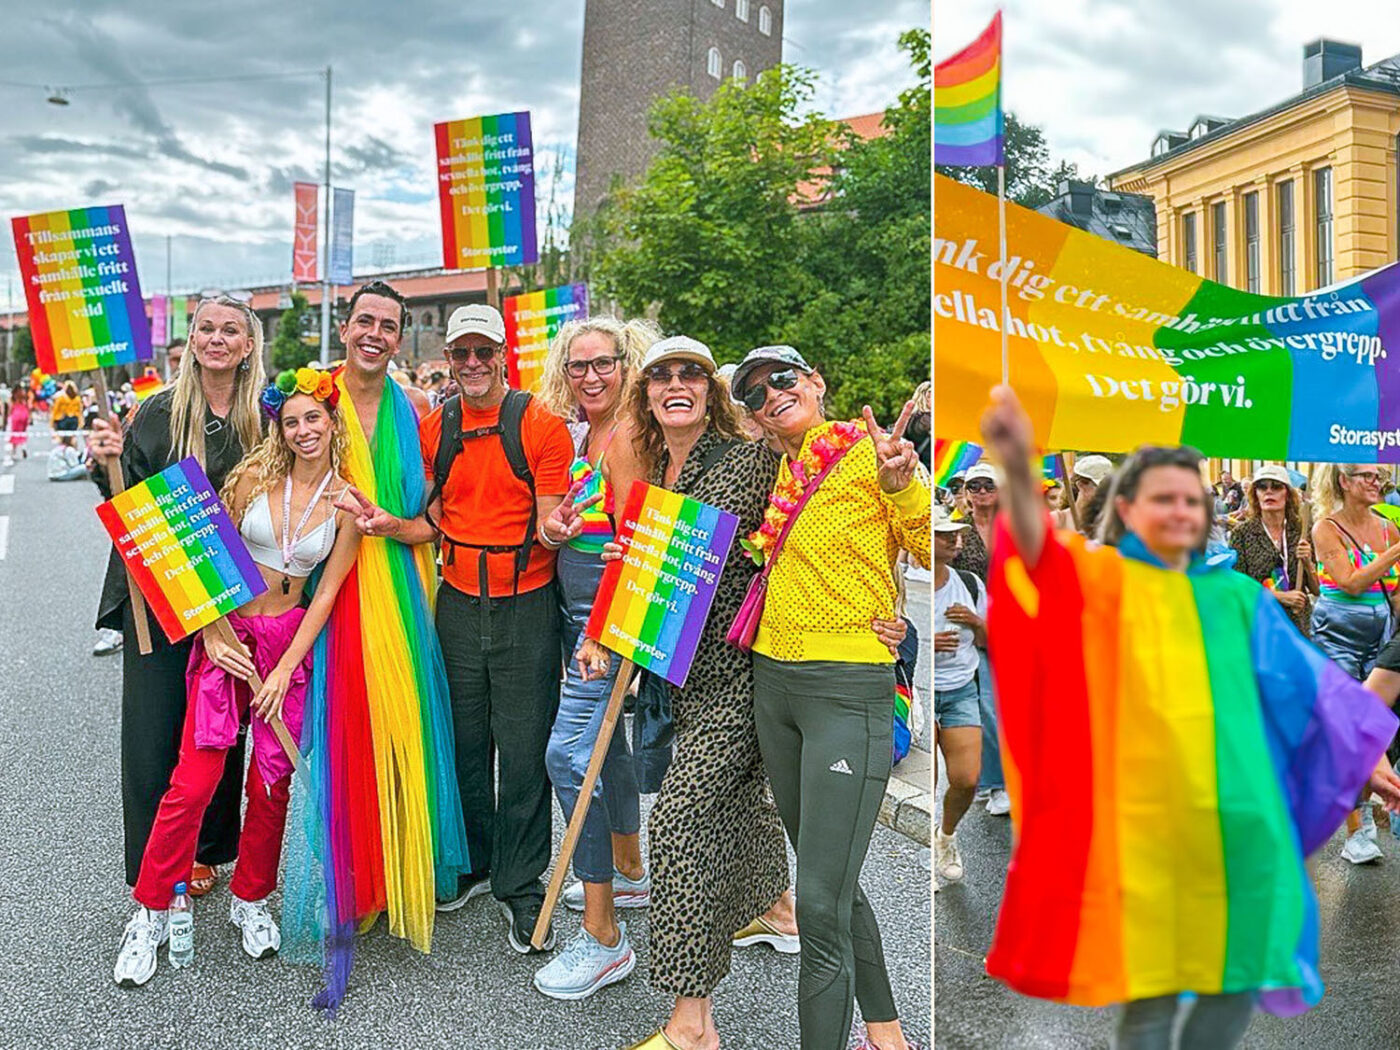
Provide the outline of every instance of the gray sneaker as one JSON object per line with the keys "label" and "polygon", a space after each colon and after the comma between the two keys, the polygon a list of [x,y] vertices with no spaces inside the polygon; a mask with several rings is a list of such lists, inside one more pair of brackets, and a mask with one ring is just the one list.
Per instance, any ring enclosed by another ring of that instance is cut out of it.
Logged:
{"label": "gray sneaker", "polygon": [[582,928],[556,957],[535,974],[534,983],[537,990],[549,997],[567,1001],[584,999],[606,986],[623,980],[635,967],[636,959],[627,937],[626,923],[619,922],[619,940],[614,947],[606,947]]}
{"label": "gray sneaker", "polygon": [[[615,908],[643,908],[649,906],[650,890],[650,875],[646,870],[638,881],[630,879],[619,871],[615,870],[613,880],[613,899]],[[584,887],[582,881],[574,881],[564,889],[561,895],[561,902],[572,911],[584,911]]]}

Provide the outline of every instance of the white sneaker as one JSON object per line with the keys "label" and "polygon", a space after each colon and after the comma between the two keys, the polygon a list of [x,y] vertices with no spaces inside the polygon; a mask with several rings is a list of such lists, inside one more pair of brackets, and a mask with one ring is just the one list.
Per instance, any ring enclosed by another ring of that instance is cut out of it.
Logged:
{"label": "white sneaker", "polygon": [[[649,906],[650,892],[650,875],[645,870],[639,880],[633,880],[616,870],[612,879],[614,908],[641,908]],[[561,895],[561,902],[571,911],[584,911],[584,887],[582,882],[576,880],[566,887]]]}
{"label": "white sneaker", "polygon": [[986,805],[986,810],[990,815],[1000,816],[1009,815],[1011,808],[1010,796],[1004,788],[993,789]]}
{"label": "white sneaker", "polygon": [[948,881],[960,881],[964,874],[964,867],[957,847],[956,834],[946,835],[938,828],[934,829],[934,839],[935,871],[938,876]]}
{"label": "white sneaker", "polygon": [[169,938],[168,913],[164,911],[153,911],[140,906],[126,925],[114,972],[114,980],[121,987],[137,987],[146,983],[156,971],[159,947]]}
{"label": "white sneaker", "polygon": [[1379,860],[1384,856],[1378,846],[1368,838],[1363,829],[1359,829],[1350,835],[1341,851],[1341,856],[1350,863],[1359,865]]}
{"label": "white sneaker", "polygon": [[1373,809],[1372,805],[1368,802],[1360,806],[1360,828],[1372,842],[1376,842],[1377,832]]}
{"label": "white sneaker", "polygon": [[276,953],[280,947],[280,931],[267,909],[265,900],[250,902],[231,897],[230,922],[242,929],[242,946],[246,954],[255,959],[262,959]]}
{"label": "white sneaker", "polygon": [[974,802],[981,802],[985,803],[991,796],[991,789],[982,789],[978,788],[974,795]]}
{"label": "white sneaker", "polygon": [[123,646],[123,636],[121,632],[115,630],[102,628],[98,632],[98,639],[92,651],[92,655],[97,656],[109,655],[120,651]]}

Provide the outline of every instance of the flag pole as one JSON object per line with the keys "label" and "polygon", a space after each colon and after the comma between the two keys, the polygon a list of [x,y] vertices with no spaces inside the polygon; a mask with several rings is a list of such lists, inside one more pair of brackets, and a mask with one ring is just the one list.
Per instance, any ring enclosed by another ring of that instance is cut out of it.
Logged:
{"label": "flag pole", "polygon": [[1005,183],[1005,164],[997,164],[999,228],[999,245],[1000,293],[1001,309],[999,326],[1001,339],[1002,385],[1009,384],[1008,316],[1007,291]]}

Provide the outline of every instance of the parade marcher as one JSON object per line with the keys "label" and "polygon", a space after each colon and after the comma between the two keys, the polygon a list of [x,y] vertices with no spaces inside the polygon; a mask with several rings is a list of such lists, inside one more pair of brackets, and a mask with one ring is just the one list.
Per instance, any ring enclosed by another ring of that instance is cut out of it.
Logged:
{"label": "parade marcher", "polygon": [[76,448],[74,438],[70,435],[60,436],[50,454],[47,469],[48,481],[70,481],[87,479],[89,475],[83,456]]}
{"label": "parade marcher", "polygon": [[1247,500],[1249,517],[1231,532],[1230,542],[1237,555],[1234,568],[1259,582],[1280,601],[1290,618],[1304,635],[1310,632],[1311,600],[1318,590],[1312,576],[1312,550],[1310,540],[1304,536],[1300,499],[1285,468],[1267,464],[1257,472]]}
{"label": "parade marcher", "polygon": [[1052,520],[1056,528],[1074,530],[1077,518],[1079,532],[1086,536],[1092,535],[1093,525],[1090,509],[1097,491],[1114,468],[1107,457],[1095,453],[1076,458],[1074,465],[1066,498],[1074,504],[1074,513],[1067,504],[1062,510],[1052,512]]}
{"label": "parade marcher", "polygon": [[8,420],[8,443],[5,452],[5,464],[10,465],[18,458],[28,458],[28,430],[32,416],[33,396],[29,389],[21,387],[13,393]]}
{"label": "parade marcher", "polygon": [[767,542],[760,547],[770,559],[767,593],[753,641],[754,715],[765,768],[790,841],[797,853],[797,913],[802,939],[798,1002],[802,1050],[845,1050],[857,999],[867,1026],[866,1045],[881,1050],[906,1050],[874,912],[858,881],[890,772],[893,726],[890,705],[895,686],[894,656],[868,628],[874,619],[895,615],[897,552],[905,549],[925,565],[931,561],[931,486],[904,431],[915,405],[909,401],[890,435],[880,432],[867,406],[864,424],[826,421],[823,410],[824,380],[792,346],[753,349],[733,377],[734,392],[785,449],[766,523],[786,532],[781,550]]}
{"label": "parade marcher", "polygon": [[[1352,677],[1365,681],[1393,630],[1393,607],[1400,585],[1400,530],[1370,509],[1380,501],[1383,473],[1375,464],[1327,465],[1318,468],[1312,485],[1314,512],[1312,546],[1317,556],[1319,595],[1311,614],[1311,637],[1321,650]],[[1369,800],[1363,799],[1359,809],[1348,818],[1349,834],[1341,855],[1353,864],[1369,863],[1383,856],[1376,842],[1375,824]]]}
{"label": "parade marcher", "polygon": [[[88,445],[96,459],[119,455],[125,484],[134,486],[184,458],[194,456],[215,489],[221,489],[230,471],[261,439],[263,423],[258,399],[264,383],[262,325],[247,304],[221,295],[200,301],[188,335],[188,361],[179,381],[149,398],[124,435],[101,418],[94,421]],[[151,653],[142,655],[138,648],[126,572],[114,546],[109,557],[96,626],[123,632],[121,763],[126,881],[134,888],[157,809],[179,755],[187,705],[185,674],[194,640],[190,637],[171,645],[151,620]],[[206,811],[188,887],[193,896],[209,892],[217,881],[217,865],[233,861],[237,851],[243,743],[230,748],[223,777]],[[104,496],[110,496],[105,470],[93,475]]]}
{"label": "parade marcher", "polygon": [[1091,1007],[1123,1002],[1115,1045],[1124,1050],[1165,1050],[1172,1045],[1180,992],[1195,993],[1180,1035],[1181,1046],[1229,1049],[1243,1037],[1255,1005],[1284,1016],[1299,1013],[1319,999],[1316,905],[1303,857],[1327,841],[1364,784],[1381,794],[1392,811],[1400,807],[1400,783],[1383,756],[1397,719],[1303,638],[1256,582],[1203,555],[1210,505],[1194,449],[1143,447],[1124,462],[1112,484],[1098,546],[1050,529],[1035,490],[1031,425],[1010,388],[1000,387],[983,422],[984,444],[1006,470],[1006,519],[994,551],[989,630],[1008,747],[1019,774],[1012,861],[987,971],[1023,993]]}
{"label": "parade marcher", "polygon": [[[541,391],[544,406],[570,423],[575,447],[570,494],[541,526],[542,539],[558,549],[556,566],[563,631],[565,676],[546,754],[546,765],[566,821],[573,815],[618,668],[588,680],[575,660],[603,571],[602,550],[615,531],[616,516],[631,487],[645,472],[633,444],[633,421],[620,410],[626,384],[634,380],[644,352],[660,335],[648,321],[623,323],[609,316],[565,323],[556,336],[545,360]],[[534,986],[546,996],[576,1000],[629,975],[636,958],[614,907],[643,907],[649,903],[650,884],[639,849],[640,811],[637,780],[625,733],[620,726],[613,734],[572,861],[578,881],[565,888],[561,898],[567,907],[583,912],[581,929],[556,957],[535,975]]]}
{"label": "parade marcher", "polygon": [[[561,657],[558,599],[553,584],[555,552],[538,531],[568,493],[573,449],[565,424],[527,393],[507,390],[505,321],[492,306],[476,305],[457,308],[448,320],[445,353],[462,393],[425,416],[419,432],[419,473],[428,479],[427,514],[396,515],[366,503],[359,524],[372,535],[389,534],[411,543],[427,543],[440,535],[443,584],[437,597],[436,626],[446,662],[456,746],[456,777],[466,822],[471,868],[461,879],[440,887],[438,911],[453,911],[489,890],[506,917],[510,947],[523,954],[535,952],[530,942],[545,894],[540,879],[549,862],[551,817],[545,754],[559,697]],[[499,787],[492,760],[499,759]],[[553,947],[552,929],[545,950]]]}
{"label": "parade marcher", "polygon": [[970,572],[950,568],[969,524],[951,521],[945,507],[933,508],[934,601],[934,705],[938,745],[946,764],[948,787],[944,797],[941,822],[934,835],[934,871],[948,882],[962,879],[964,868],[956,842],[956,827],[973,800],[980,764],[980,691],[981,683],[979,650],[985,650],[986,585]]}
{"label": "parade marcher", "polygon": [[[229,752],[240,736],[246,718],[254,753],[246,780],[247,812],[239,839],[239,858],[231,881],[230,921],[240,928],[243,951],[256,960],[278,952],[281,934],[265,903],[276,885],[292,775],[292,760],[280,747],[268,722],[281,718],[293,739],[299,737],[313,643],[327,619],[340,586],[354,564],[360,536],[331,505],[344,488],[344,430],[335,408],[339,396],[328,374],[301,369],[321,380],[309,394],[296,390],[287,398],[273,386],[263,400],[271,433],[230,474],[221,496],[268,588],[227,618],[239,644],[215,637],[195,640],[187,676],[189,695],[179,758],[156,814],[132,895],[140,907],[128,924],[114,971],[115,982],[127,988],[145,984],[155,972],[159,946],[169,936],[168,907],[174,886],[186,880],[193,861],[200,822],[222,776]],[[309,607],[301,607],[307,577],[323,562],[327,565]],[[255,670],[263,684],[255,697],[247,682]],[[280,521],[274,520],[273,496],[280,500]]]}
{"label": "parade marcher", "polygon": [[1229,469],[1222,469],[1218,483],[1213,490],[1218,503],[1223,503],[1223,514],[1227,516],[1235,514],[1243,508],[1245,501],[1244,489],[1240,482],[1234,479]]}
{"label": "parade marcher", "polygon": [[431,950],[435,895],[453,885],[469,864],[461,806],[454,776],[454,746],[445,667],[433,628],[434,554],[431,544],[367,526],[363,507],[372,504],[387,514],[418,516],[427,501],[417,445],[418,414],[426,400],[386,377],[408,321],[403,297],[385,282],[375,281],[356,289],[339,332],[347,359],[334,381],[346,434],[346,471],[353,487],[335,506],[350,513],[362,537],[356,561],[314,650],[315,675],[308,692],[303,745],[311,756],[309,777],[295,785],[293,812],[297,833],[289,844],[282,932],[293,960],[323,962],[327,983],[313,1005],[333,1011],[344,996],[353,959],[355,928],[380,912],[387,912],[389,932],[424,952]]}
{"label": "parade marcher", "polygon": [[60,394],[54,398],[50,412],[51,428],[56,431],[74,431],[79,429],[83,412],[83,404],[76,385],[70,380],[65,383]]}

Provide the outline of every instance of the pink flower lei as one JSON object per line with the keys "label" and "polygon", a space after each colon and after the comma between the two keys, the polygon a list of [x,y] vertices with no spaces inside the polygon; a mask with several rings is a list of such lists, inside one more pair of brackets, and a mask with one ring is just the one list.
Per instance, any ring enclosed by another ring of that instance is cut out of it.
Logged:
{"label": "pink flower lei", "polygon": [[838,421],[831,424],[827,432],[810,443],[806,451],[797,460],[790,460],[787,478],[780,478],[766,508],[763,521],[759,528],[739,542],[757,566],[763,566],[790,516],[795,510],[810,479],[814,479],[835,459],[862,437],[865,432],[859,421]]}

